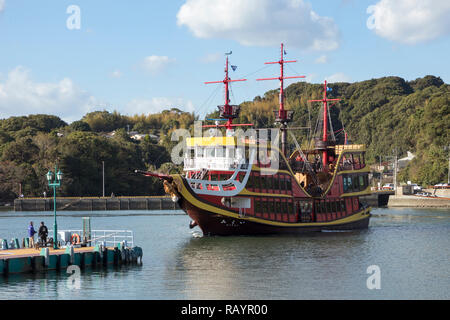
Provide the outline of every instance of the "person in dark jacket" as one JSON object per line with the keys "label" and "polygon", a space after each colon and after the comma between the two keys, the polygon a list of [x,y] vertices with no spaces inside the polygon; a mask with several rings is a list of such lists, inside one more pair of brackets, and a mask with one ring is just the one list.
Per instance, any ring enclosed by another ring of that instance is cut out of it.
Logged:
{"label": "person in dark jacket", "polygon": [[34,236],[36,232],[33,225],[33,222],[31,221],[29,226],[28,227],[29,246],[30,247],[34,247]]}
{"label": "person in dark jacket", "polygon": [[48,228],[45,226],[44,222],[41,222],[41,225],[39,229],[39,236],[43,244],[44,242],[44,245],[47,241],[48,232]]}

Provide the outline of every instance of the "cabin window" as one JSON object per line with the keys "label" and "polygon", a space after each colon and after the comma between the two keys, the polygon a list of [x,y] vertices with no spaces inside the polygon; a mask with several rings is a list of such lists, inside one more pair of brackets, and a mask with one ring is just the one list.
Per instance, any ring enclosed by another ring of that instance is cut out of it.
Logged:
{"label": "cabin window", "polygon": [[359,178],[359,180],[360,190],[364,190],[365,189],[365,185],[364,176],[360,175]]}
{"label": "cabin window", "polygon": [[273,189],[276,190],[280,190],[280,182],[278,178],[278,175],[274,175],[273,178]]}
{"label": "cabin window", "polygon": [[321,213],[320,208],[320,204],[321,203],[317,202],[315,204],[315,211],[316,215],[317,213]]}
{"label": "cabin window", "polygon": [[284,180],[284,175],[279,175],[279,180],[280,190],[284,191],[286,190],[285,179]]}
{"label": "cabin window", "polygon": [[218,174],[211,174],[210,176],[210,180],[213,181],[218,181]]}
{"label": "cabin window", "polygon": [[327,212],[329,213],[333,212],[332,207],[332,202],[328,201],[330,202],[327,202]]}
{"label": "cabin window", "polygon": [[267,185],[267,189],[273,189],[273,176],[270,175],[266,177]]}
{"label": "cabin window", "polygon": [[273,201],[269,201],[269,205],[268,209],[270,213],[274,213],[274,203]]}
{"label": "cabin window", "polygon": [[211,158],[209,157],[214,157],[215,155],[215,148],[208,147],[207,149],[206,147],[206,157]]}
{"label": "cabin window", "polygon": [[288,210],[288,214],[292,214],[294,213],[293,206],[293,202],[288,202],[288,206],[287,204]]}
{"label": "cabin window", "polygon": [[261,212],[262,213],[266,213],[268,212],[267,207],[267,203],[266,201],[262,201]]}
{"label": "cabin window", "polygon": [[225,147],[216,147],[216,157],[224,157],[225,155]]}
{"label": "cabin window", "polygon": [[282,213],[287,213],[288,211],[287,206],[287,202],[283,201],[282,204],[282,208],[281,206]]}
{"label": "cabin window", "polygon": [[353,191],[359,191],[359,181],[357,176],[355,177],[353,177]]}
{"label": "cabin window", "polygon": [[337,212],[340,210],[338,210],[336,201],[333,201],[332,204],[332,212]]}
{"label": "cabin window", "polygon": [[285,177],[287,178],[286,181],[286,190],[291,191],[292,189],[292,184],[291,177],[289,176]]}
{"label": "cabin window", "polygon": [[226,149],[226,157],[229,158],[233,158],[231,159],[235,158],[235,150],[234,146],[227,146]]}
{"label": "cabin window", "polygon": [[263,189],[267,189],[267,180],[266,178],[268,177],[264,176],[261,176],[261,188]]}
{"label": "cabin window", "polygon": [[341,210],[342,212],[346,212],[345,200],[342,199],[340,202]]}
{"label": "cabin window", "polygon": [[196,147],[195,151],[196,155],[196,157],[200,158],[203,157],[203,148],[201,147]]}
{"label": "cabin window", "polygon": [[255,213],[261,213],[261,204],[260,199],[256,199],[255,197],[254,202],[254,209]]}
{"label": "cabin window", "polygon": [[344,192],[347,192],[348,189],[347,178],[345,175],[342,177],[343,181],[343,188]]}

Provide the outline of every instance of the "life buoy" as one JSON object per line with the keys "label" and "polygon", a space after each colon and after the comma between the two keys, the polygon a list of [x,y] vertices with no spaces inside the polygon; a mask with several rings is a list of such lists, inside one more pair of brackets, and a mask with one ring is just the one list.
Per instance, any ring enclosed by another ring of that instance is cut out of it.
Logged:
{"label": "life buoy", "polygon": [[75,233],[73,234],[72,235],[70,239],[71,244],[77,244],[81,243],[81,239],[79,235]]}

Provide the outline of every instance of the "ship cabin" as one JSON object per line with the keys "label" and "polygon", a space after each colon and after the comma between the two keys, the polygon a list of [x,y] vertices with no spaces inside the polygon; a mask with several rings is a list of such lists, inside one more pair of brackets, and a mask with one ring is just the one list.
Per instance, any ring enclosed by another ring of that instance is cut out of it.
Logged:
{"label": "ship cabin", "polygon": [[[186,138],[186,150],[184,162],[185,177],[187,184],[198,198],[235,213],[244,218],[254,218],[261,222],[274,222],[286,226],[295,223],[322,223],[342,219],[366,209],[359,201],[359,196],[370,193],[368,182],[368,169],[365,164],[365,152],[364,145],[341,145],[329,146],[330,164],[326,171],[320,164],[319,153],[314,151],[303,153],[297,150],[287,159],[277,148],[275,153],[267,142],[246,139],[239,144],[234,136],[225,137]],[[278,154],[276,166],[272,166],[273,162],[272,154]]]}

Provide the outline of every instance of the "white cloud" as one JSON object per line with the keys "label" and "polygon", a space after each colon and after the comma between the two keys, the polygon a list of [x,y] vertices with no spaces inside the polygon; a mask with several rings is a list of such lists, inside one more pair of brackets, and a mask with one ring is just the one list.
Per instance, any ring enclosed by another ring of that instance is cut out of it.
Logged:
{"label": "white cloud", "polygon": [[319,74],[314,73],[310,73],[306,75],[305,81],[309,83],[313,83],[314,81],[314,79],[316,79],[318,75]]}
{"label": "white cloud", "polygon": [[211,53],[206,55],[201,58],[201,62],[206,63],[213,63],[219,61],[222,57],[223,59],[224,54],[218,53]]}
{"label": "white cloud", "polygon": [[432,40],[444,35],[450,34],[450,1],[446,0],[382,0],[377,3],[367,8],[367,13],[372,15],[367,19],[367,27],[372,30],[378,35],[393,41],[408,44],[414,44],[427,41]]}
{"label": "white cloud", "polygon": [[311,5],[301,0],[186,0],[177,14],[177,22],[179,26],[186,25],[197,38],[212,38],[233,39],[244,45],[253,46],[273,46],[284,42],[288,45],[303,49],[322,50],[333,50],[337,48],[339,35],[338,28],[332,18],[322,17],[313,11]]}
{"label": "white cloud", "polygon": [[1,13],[4,9],[5,5],[5,0],[0,0],[0,11]]}
{"label": "white cloud", "polygon": [[176,98],[156,97],[158,98],[146,99],[135,99],[129,102],[126,106],[126,112],[129,114],[143,114],[156,113],[173,108],[177,108],[184,111],[190,112],[194,111],[194,107],[193,103],[182,98]]}
{"label": "white cloud", "polygon": [[159,56],[154,55],[146,57],[142,63],[142,67],[147,71],[152,74],[157,74],[163,70],[172,63],[175,62],[175,59],[167,57],[168,56]]}
{"label": "white cloud", "polygon": [[341,72],[330,75],[331,76],[326,77],[327,82],[331,83],[338,82],[351,82],[351,78],[347,75]]}
{"label": "white cloud", "polygon": [[20,66],[10,71],[5,81],[0,83],[0,118],[41,113],[58,115],[65,121],[70,122],[78,119],[87,112],[91,111],[93,107],[98,101],[87,92],[77,87],[70,78],[66,78],[54,83],[42,83],[34,82],[30,77],[30,71]]}
{"label": "white cloud", "polygon": [[116,70],[112,72],[111,71],[110,75],[112,78],[116,78],[117,79],[122,77],[122,74],[120,70]]}
{"label": "white cloud", "polygon": [[316,60],[315,58],[315,63],[318,64],[323,64],[327,63],[328,59],[326,55],[323,55],[319,56]]}

